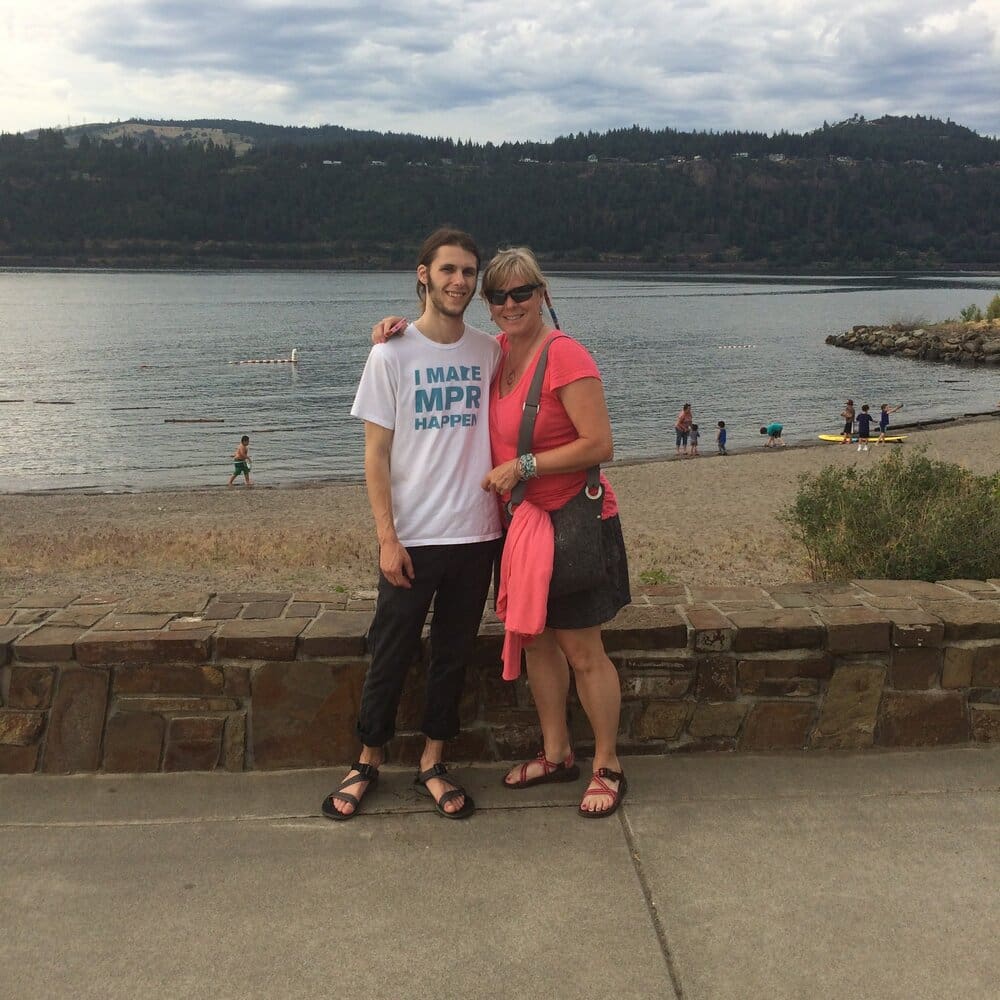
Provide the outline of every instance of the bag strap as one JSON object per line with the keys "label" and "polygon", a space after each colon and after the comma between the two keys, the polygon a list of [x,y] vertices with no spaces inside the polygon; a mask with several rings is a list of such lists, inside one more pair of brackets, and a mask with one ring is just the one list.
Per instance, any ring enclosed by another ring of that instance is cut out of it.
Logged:
{"label": "bag strap", "polygon": [[[540,351],[535,371],[524,402],[518,437],[517,452],[519,456],[531,451],[534,429],[540,404],[540,399],[546,368],[549,348],[554,341],[567,335],[560,333],[546,341]],[[595,499],[601,495],[600,482],[600,465],[593,465],[586,470],[586,480],[589,494],[596,494]],[[523,501],[528,482],[523,480],[517,483],[512,490],[507,506],[509,513]]]}

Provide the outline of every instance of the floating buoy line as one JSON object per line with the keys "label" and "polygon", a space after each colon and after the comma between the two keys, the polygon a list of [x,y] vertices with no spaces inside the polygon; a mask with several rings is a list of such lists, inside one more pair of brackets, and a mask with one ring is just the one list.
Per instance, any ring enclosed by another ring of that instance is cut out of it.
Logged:
{"label": "floating buoy line", "polygon": [[228,362],[231,365],[268,364],[297,364],[298,360],[298,354],[297,347],[291,351],[291,356],[287,358],[269,359],[254,359]]}
{"label": "floating buoy line", "polygon": [[732,345],[721,345],[716,348],[722,350],[753,349],[755,349],[758,345],[751,344],[736,344]]}

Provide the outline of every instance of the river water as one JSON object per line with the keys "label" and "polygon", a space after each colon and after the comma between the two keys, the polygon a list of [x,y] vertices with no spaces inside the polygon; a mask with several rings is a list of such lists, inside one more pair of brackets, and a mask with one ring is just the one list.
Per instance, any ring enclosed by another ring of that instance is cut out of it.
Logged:
{"label": "river water", "polygon": [[[361,480],[363,432],[348,413],[368,349],[370,325],[384,314],[416,315],[413,272],[121,272],[0,269],[0,404],[0,492],[47,490],[122,491],[224,483],[232,469],[230,457],[242,433],[250,434],[255,474],[262,486],[314,480]],[[991,410],[1000,398],[1000,372],[868,356],[826,346],[823,338],[858,324],[942,320],[973,302],[983,307],[1000,287],[1000,275],[787,277],[556,273],[549,276],[561,325],[590,348],[603,372],[619,460],[650,458],[673,452],[673,421],[682,402],[691,402],[709,452],[717,420],[726,420],[731,448],[760,446],[759,424],[779,419],[789,441],[813,440],[818,432],[837,431],[843,401],[906,403],[900,420]],[[466,316],[470,323],[491,330],[487,310],[477,298]],[[297,347],[299,364],[236,365],[235,361],[287,357]]]}

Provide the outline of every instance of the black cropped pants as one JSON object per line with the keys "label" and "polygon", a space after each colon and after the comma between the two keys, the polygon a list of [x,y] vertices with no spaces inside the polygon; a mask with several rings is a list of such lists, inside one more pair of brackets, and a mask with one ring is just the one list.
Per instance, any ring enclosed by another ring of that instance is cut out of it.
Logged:
{"label": "black cropped pants", "polygon": [[463,689],[467,662],[476,639],[500,544],[500,540],[466,544],[416,546],[407,548],[415,570],[411,589],[392,586],[380,572],[375,617],[367,635],[371,663],[363,685],[357,732],[362,744],[378,748],[394,737],[397,712],[407,671],[417,658],[422,631],[432,599],[435,607],[430,627],[430,650],[423,717],[421,730],[431,740],[449,740],[459,734],[459,704]]}

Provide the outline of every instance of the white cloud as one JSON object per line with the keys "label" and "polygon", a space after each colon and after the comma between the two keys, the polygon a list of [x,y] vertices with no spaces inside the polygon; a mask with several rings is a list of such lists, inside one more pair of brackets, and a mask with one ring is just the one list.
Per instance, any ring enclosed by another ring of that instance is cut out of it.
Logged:
{"label": "white cloud", "polygon": [[1000,5],[994,0],[828,0],[638,0],[625,6],[596,0],[465,0],[360,3],[310,0],[114,0],[7,0],[0,29],[5,57],[0,67],[0,129],[11,131],[56,124],[133,117],[224,117],[292,124],[336,123],[354,127],[484,139],[539,138],[637,123],[654,127],[805,131],[856,112],[868,115],[919,113],[948,117],[988,134],[1000,134]]}

